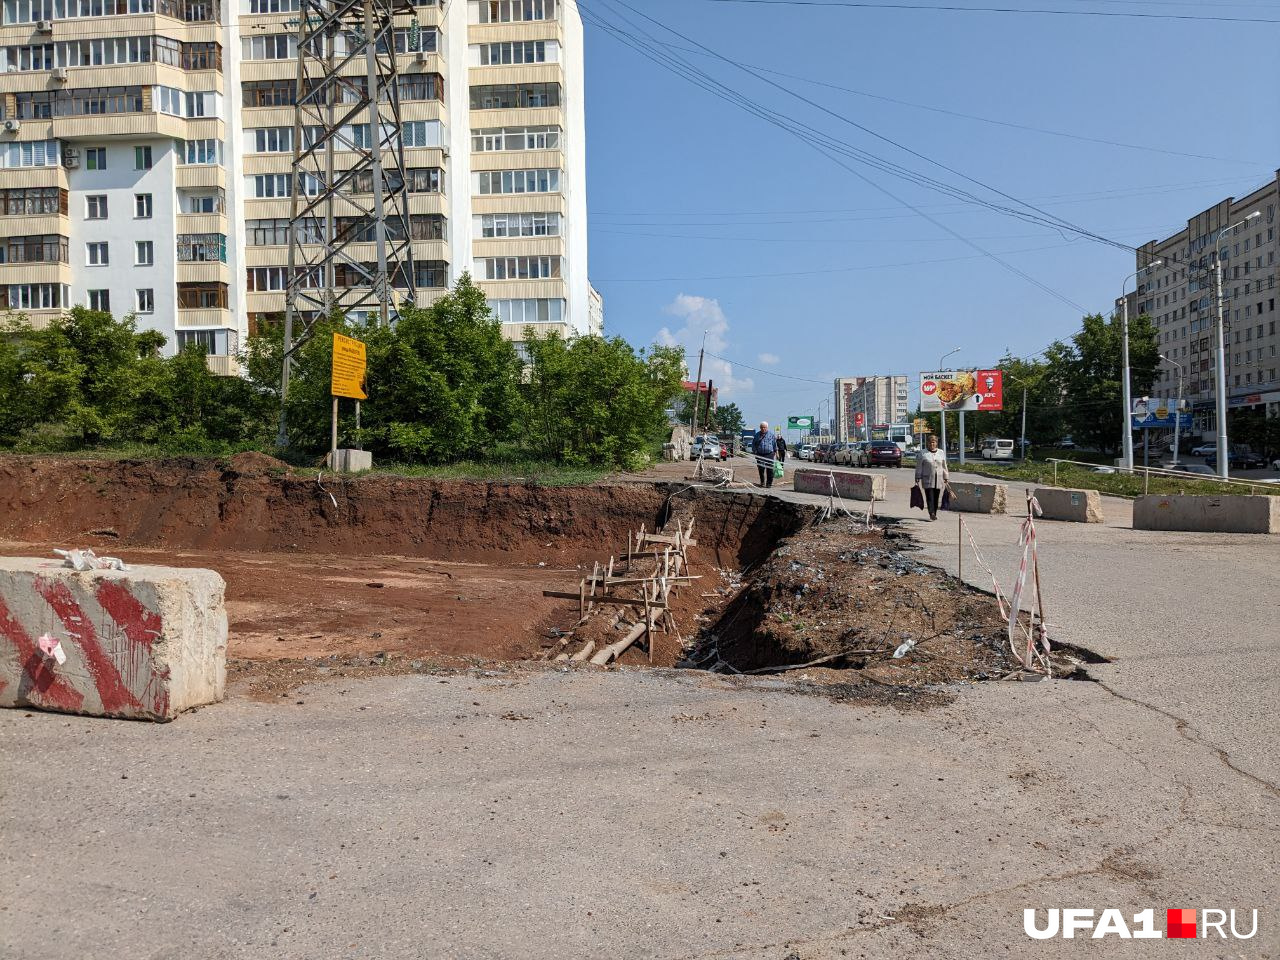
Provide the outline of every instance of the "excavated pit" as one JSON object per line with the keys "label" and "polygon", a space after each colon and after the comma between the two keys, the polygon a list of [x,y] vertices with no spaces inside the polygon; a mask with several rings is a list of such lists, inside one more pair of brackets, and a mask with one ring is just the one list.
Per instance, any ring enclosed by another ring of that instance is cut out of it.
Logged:
{"label": "excavated pit", "polygon": [[[697,546],[690,551],[690,572],[703,578],[678,593],[672,609],[684,637],[694,634],[727,604],[737,572],[763,562],[777,542],[813,518],[806,508],[739,494],[690,490],[684,485],[625,483],[569,487],[293,472],[272,458],[250,453],[227,460],[110,461],[39,457],[0,458],[0,552],[47,557],[55,547],[83,546],[133,562],[208,567],[226,579],[232,672],[262,680],[275,664],[455,666],[463,662],[541,660],[557,650],[557,638],[578,620],[578,602],[544,596],[544,591],[574,592],[594,563],[625,552],[629,533],[660,528],[674,512],[695,519]],[[652,663],[670,667],[685,654],[676,633],[658,636]],[[638,649],[628,652],[623,663],[649,663]]]}
{"label": "excavated pit", "polygon": [[[544,591],[574,594],[595,563],[624,554],[630,533],[693,519],[697,545],[689,551],[689,581],[670,601],[675,629],[654,634],[653,651],[635,645],[619,659],[624,664],[689,667],[746,675],[803,670],[803,683],[919,691],[937,684],[998,678],[1017,668],[993,599],[914,559],[906,534],[845,519],[817,524],[815,510],[776,499],[665,483],[619,483],[569,487],[297,472],[264,455],[245,454],[228,460],[77,460],[55,457],[0,457],[0,554],[48,556],[55,547],[89,547],[129,562],[208,567],[227,581],[230,671],[255,695],[284,697],[306,680],[520,661],[545,661],[594,639],[602,647],[627,629],[605,615],[580,626],[578,600],[544,596]],[[1086,678],[1087,651],[1064,650],[1054,673]],[[895,659],[892,651],[910,641],[909,655]]]}

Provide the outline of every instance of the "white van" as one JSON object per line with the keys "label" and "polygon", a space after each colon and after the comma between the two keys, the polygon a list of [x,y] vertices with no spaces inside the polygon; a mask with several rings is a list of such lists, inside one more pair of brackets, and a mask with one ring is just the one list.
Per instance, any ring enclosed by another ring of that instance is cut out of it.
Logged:
{"label": "white van", "polygon": [[1010,439],[987,439],[982,442],[980,450],[981,458],[985,460],[1012,460],[1014,456],[1014,450],[1015,442]]}

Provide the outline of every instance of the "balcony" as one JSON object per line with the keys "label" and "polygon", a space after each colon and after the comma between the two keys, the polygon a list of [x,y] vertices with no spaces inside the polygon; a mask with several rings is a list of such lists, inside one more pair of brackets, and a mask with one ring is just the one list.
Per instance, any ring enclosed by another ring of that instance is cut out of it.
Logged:
{"label": "balcony", "polygon": [[237,356],[206,355],[206,365],[212,374],[222,376],[241,376],[241,369]]}

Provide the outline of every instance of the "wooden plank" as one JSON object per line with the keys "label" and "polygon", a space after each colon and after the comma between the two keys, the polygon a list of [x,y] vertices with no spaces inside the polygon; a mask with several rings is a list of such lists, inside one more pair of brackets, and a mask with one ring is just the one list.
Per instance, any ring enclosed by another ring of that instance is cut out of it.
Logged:
{"label": "wooden plank", "polygon": [[[606,595],[597,596],[596,603],[601,604],[626,605],[644,607],[644,600],[634,598],[625,598]],[[575,600],[579,598],[579,594],[563,591],[543,590],[543,596],[551,598]]]}

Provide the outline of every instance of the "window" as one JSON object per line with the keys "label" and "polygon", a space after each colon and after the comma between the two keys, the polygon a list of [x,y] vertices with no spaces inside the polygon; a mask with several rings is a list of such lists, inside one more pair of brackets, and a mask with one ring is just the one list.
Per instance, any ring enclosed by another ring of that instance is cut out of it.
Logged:
{"label": "window", "polygon": [[84,153],[86,169],[97,171],[107,169],[106,149],[101,147],[85,149]]}
{"label": "window", "polygon": [[144,314],[149,314],[154,312],[154,291],[152,288],[136,289],[136,312]]}
{"label": "window", "polygon": [[288,12],[295,12],[299,10],[299,0],[249,0],[247,12],[257,14],[270,14]]}
{"label": "window", "polygon": [[68,191],[55,187],[37,187],[31,188],[0,189],[0,216],[32,216],[48,214],[68,214]]}
{"label": "window", "polygon": [[[248,246],[282,246],[290,243],[289,220],[283,218],[269,219],[246,220],[246,235]],[[305,243],[320,243],[323,239],[323,230],[319,219],[311,219],[300,224],[300,240]],[[339,218],[338,231],[342,232],[341,218]]]}
{"label": "window", "polygon": [[479,217],[478,233],[482,238],[559,236],[561,229],[560,213],[550,212],[548,213],[536,213],[486,214]]}
{"label": "window", "polygon": [[48,235],[13,236],[0,240],[0,263],[53,262],[69,263],[69,238],[54,234]]}
{"label": "window", "polygon": [[107,195],[90,195],[86,197],[86,213],[85,218],[89,220],[98,220],[107,219]]}
{"label": "window", "polygon": [[479,46],[479,65],[503,65],[539,63],[558,60],[558,45],[556,41],[514,41],[483,44]]}
{"label": "window", "polygon": [[210,214],[222,212],[225,204],[223,191],[219,190],[217,192],[193,194],[179,197],[181,212],[200,214]]}
{"label": "window", "polygon": [[405,148],[413,147],[429,147],[438,148],[443,146],[445,142],[443,124],[437,120],[427,120],[423,121],[404,121],[402,129],[403,144]]}
{"label": "window", "polygon": [[147,170],[153,168],[152,146],[135,146],[135,170]]}
{"label": "window", "polygon": [[226,262],[226,236],[216,234],[178,234],[176,244],[176,254],[178,262]]}
{"label": "window", "polygon": [[473,174],[476,187],[475,192],[480,195],[558,192],[560,188],[560,171],[556,169],[536,169],[530,170],[496,171],[480,171]]}
{"label": "window", "polygon": [[279,33],[243,38],[242,43],[243,60],[272,60],[291,59],[296,56],[296,37],[292,34]]}
{"label": "window", "polygon": [[135,265],[142,266],[149,266],[154,264],[154,241],[147,240],[145,241],[135,241]]}
{"label": "window", "polygon": [[87,290],[89,309],[97,311],[110,312],[110,305],[109,290],[103,289]]}
{"label": "window", "polygon": [[92,266],[104,266],[109,265],[109,244],[106,242],[91,242],[86,244],[86,264]]}
{"label": "window", "polygon": [[532,83],[487,85],[472,86],[470,90],[470,105],[472,109],[502,109],[552,107],[560,105],[560,85],[556,83],[531,82]]}
{"label": "window", "polygon": [[174,141],[178,164],[195,165],[211,165],[221,163],[222,159],[223,146],[222,141],[213,139],[206,139],[193,141]]}
{"label": "window", "polygon": [[26,310],[31,309],[57,309],[71,306],[70,289],[67,284],[12,284],[0,287],[0,309]]}
{"label": "window", "polygon": [[557,256],[518,256],[506,257],[476,258],[475,269],[478,279],[487,280],[521,280],[557,278],[561,276],[561,258]]}
{"label": "window", "polygon": [[234,352],[236,347],[236,334],[232,331],[224,329],[216,330],[187,330],[177,331],[177,344],[180,350],[192,346],[199,347],[206,355],[219,356],[224,356]]}
{"label": "window", "polygon": [[286,126],[255,128],[246,131],[251,145],[247,149],[259,153],[293,152],[293,128]]}
{"label": "window", "polygon": [[137,219],[151,219],[153,215],[153,195],[149,193],[142,193],[140,194],[135,194],[135,212],[134,217]]}
{"label": "window", "polygon": [[296,103],[296,80],[266,80],[264,81],[247,81],[242,84],[242,102],[244,107],[258,107],[291,106]]}
{"label": "window", "polygon": [[395,53],[402,54],[413,52],[437,52],[439,44],[439,30],[434,27],[420,27],[417,32],[418,34],[416,47],[412,42],[412,31],[403,28],[395,30],[394,39]]}
{"label": "window", "polygon": [[551,126],[477,129],[472,131],[472,147],[475,152],[559,149],[561,141],[561,131],[559,127]]}
{"label": "window", "polygon": [[502,299],[489,301],[489,306],[502,323],[511,324],[555,323],[563,322],[564,310],[564,301],[560,299]]}
{"label": "window", "polygon": [[556,0],[482,0],[479,4],[479,22],[486,23],[512,22],[550,20],[556,19]]}
{"label": "window", "polygon": [[184,283],[179,282],[177,286],[178,307],[182,309],[202,309],[225,308],[227,304],[227,284],[198,282]]}
{"label": "window", "polygon": [[45,167],[54,167],[60,165],[61,159],[57,141],[37,141],[15,142],[0,146],[0,168]]}
{"label": "window", "polygon": [[444,81],[442,76],[436,73],[418,74],[399,74],[397,82],[400,99],[405,102],[412,101],[443,100],[444,96]]}

